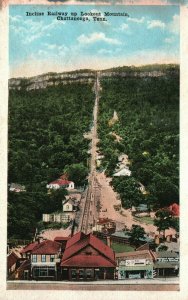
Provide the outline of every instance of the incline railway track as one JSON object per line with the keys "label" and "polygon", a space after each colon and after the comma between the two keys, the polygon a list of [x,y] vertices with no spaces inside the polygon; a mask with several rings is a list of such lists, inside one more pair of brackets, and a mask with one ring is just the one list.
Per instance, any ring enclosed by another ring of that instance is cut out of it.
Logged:
{"label": "incline railway track", "polygon": [[80,221],[79,228],[82,232],[86,233],[86,234],[91,232],[93,227],[95,225],[97,218],[97,211],[96,207],[97,203],[100,199],[100,186],[96,178],[96,169],[97,135],[97,117],[98,111],[99,93],[100,85],[99,78],[99,74],[97,71],[95,84],[94,89],[95,87],[95,102],[93,112],[93,125],[92,132],[91,153],[90,168],[90,172],[88,180],[88,187],[86,191],[85,201],[83,209],[83,213]]}

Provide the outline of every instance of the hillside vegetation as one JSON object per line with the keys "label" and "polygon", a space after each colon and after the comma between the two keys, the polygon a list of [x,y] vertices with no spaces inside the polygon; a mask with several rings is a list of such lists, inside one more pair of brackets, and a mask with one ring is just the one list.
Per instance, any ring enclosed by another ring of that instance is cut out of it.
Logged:
{"label": "hillside vegetation", "polygon": [[[172,65],[167,66],[158,66],[158,70],[164,71],[165,76],[153,77],[126,77],[128,78],[106,77],[101,79],[101,84],[102,88],[99,109],[99,136],[100,140],[99,145],[100,150],[105,157],[103,161],[103,167],[106,171],[107,175],[112,176],[118,161],[118,156],[122,153],[129,155],[131,175],[133,176],[113,177],[112,184],[121,197],[123,206],[127,208],[140,203],[146,203],[152,208],[157,208],[167,206],[172,203],[179,201],[179,170],[178,166],[179,158],[179,73],[178,66]],[[146,193],[143,195],[139,189],[141,183],[146,187]],[[119,119],[112,123],[111,120],[115,110]],[[118,142],[112,132],[121,137]],[[148,71],[152,71],[152,66],[143,69]],[[124,71],[128,68],[119,68],[119,72]]]}
{"label": "hillside vegetation", "polygon": [[9,165],[8,182],[20,183],[26,187],[26,192],[16,193],[10,192],[8,203],[9,207],[8,230],[9,237],[21,237],[28,238],[36,226],[37,222],[42,217],[42,213],[51,212],[61,207],[61,202],[64,196],[52,195],[47,195],[46,184],[62,175],[66,169],[74,176],[74,171],[80,174],[75,181],[76,185],[83,185],[88,171],[87,165],[88,155],[88,140],[84,139],[83,134],[89,130],[92,119],[92,115],[94,100],[94,94],[92,90],[93,85],[85,83],[81,84],[76,82],[75,83],[31,91],[10,91],[9,100]]}

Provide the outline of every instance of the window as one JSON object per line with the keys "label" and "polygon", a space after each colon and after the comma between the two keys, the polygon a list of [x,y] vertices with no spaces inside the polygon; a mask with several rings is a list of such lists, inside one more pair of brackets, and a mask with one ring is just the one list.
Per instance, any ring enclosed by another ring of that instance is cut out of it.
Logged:
{"label": "window", "polygon": [[76,269],[71,269],[71,279],[73,280],[77,278],[77,276]]}
{"label": "window", "polygon": [[37,262],[37,256],[38,255],[34,254],[32,256],[32,262]]}
{"label": "window", "polygon": [[55,255],[50,255],[50,262],[54,262],[55,259]]}
{"label": "window", "polygon": [[91,269],[86,269],[86,279],[91,279],[93,276],[93,270]]}
{"label": "window", "polygon": [[69,210],[69,205],[66,205],[66,209]]}
{"label": "window", "polygon": [[46,255],[41,255],[41,262],[46,262]]}
{"label": "window", "polygon": [[84,271],[85,270],[81,269],[79,271],[79,279],[84,279]]}

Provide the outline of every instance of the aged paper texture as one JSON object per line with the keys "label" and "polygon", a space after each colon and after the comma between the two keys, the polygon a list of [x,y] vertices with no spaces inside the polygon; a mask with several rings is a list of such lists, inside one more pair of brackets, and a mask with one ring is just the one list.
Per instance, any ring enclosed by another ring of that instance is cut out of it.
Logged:
{"label": "aged paper texture", "polygon": [[[31,0],[12,0],[8,1],[2,0],[0,6],[0,97],[1,101],[0,120],[0,166],[1,192],[0,211],[1,215],[0,230],[1,241],[0,254],[1,259],[0,284],[1,290],[0,299],[12,299],[28,297],[30,299],[60,299],[64,296],[68,299],[101,299],[105,297],[118,300],[125,299],[177,299],[184,300],[188,299],[187,275],[188,267],[188,240],[187,236],[188,224],[187,212],[188,208],[187,201],[188,197],[187,178],[188,148],[187,132],[188,128],[188,106],[187,102],[188,88],[187,80],[188,76],[188,5],[186,1],[149,0],[105,1],[94,2],[84,1],[65,1]],[[99,289],[97,285],[91,283],[81,287],[67,284],[66,288],[55,282],[48,285],[44,282],[35,289],[34,284],[28,285],[23,289],[7,283],[7,187],[10,183],[7,178],[8,170],[8,161],[7,157],[8,149],[8,79],[13,78],[29,78],[52,72],[56,73],[68,73],[77,70],[88,69],[96,71],[128,66],[152,65],[153,64],[167,64],[180,65],[180,196],[180,271],[177,289],[171,284],[165,289],[161,283],[161,289],[152,285],[147,290],[136,288],[140,285],[135,282],[130,288],[124,288],[122,283],[116,281],[105,284],[104,288]]]}

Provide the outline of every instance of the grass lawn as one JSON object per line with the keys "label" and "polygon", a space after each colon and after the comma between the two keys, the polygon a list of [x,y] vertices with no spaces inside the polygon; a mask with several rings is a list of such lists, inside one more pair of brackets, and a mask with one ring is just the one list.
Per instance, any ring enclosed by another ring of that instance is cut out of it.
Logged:
{"label": "grass lawn", "polygon": [[154,219],[148,216],[144,217],[134,217],[135,220],[141,223],[149,224],[153,224],[154,223]]}
{"label": "grass lawn", "polygon": [[135,250],[134,248],[129,245],[125,244],[121,244],[113,242],[112,241],[112,245],[111,248],[117,253],[126,252],[130,252]]}

